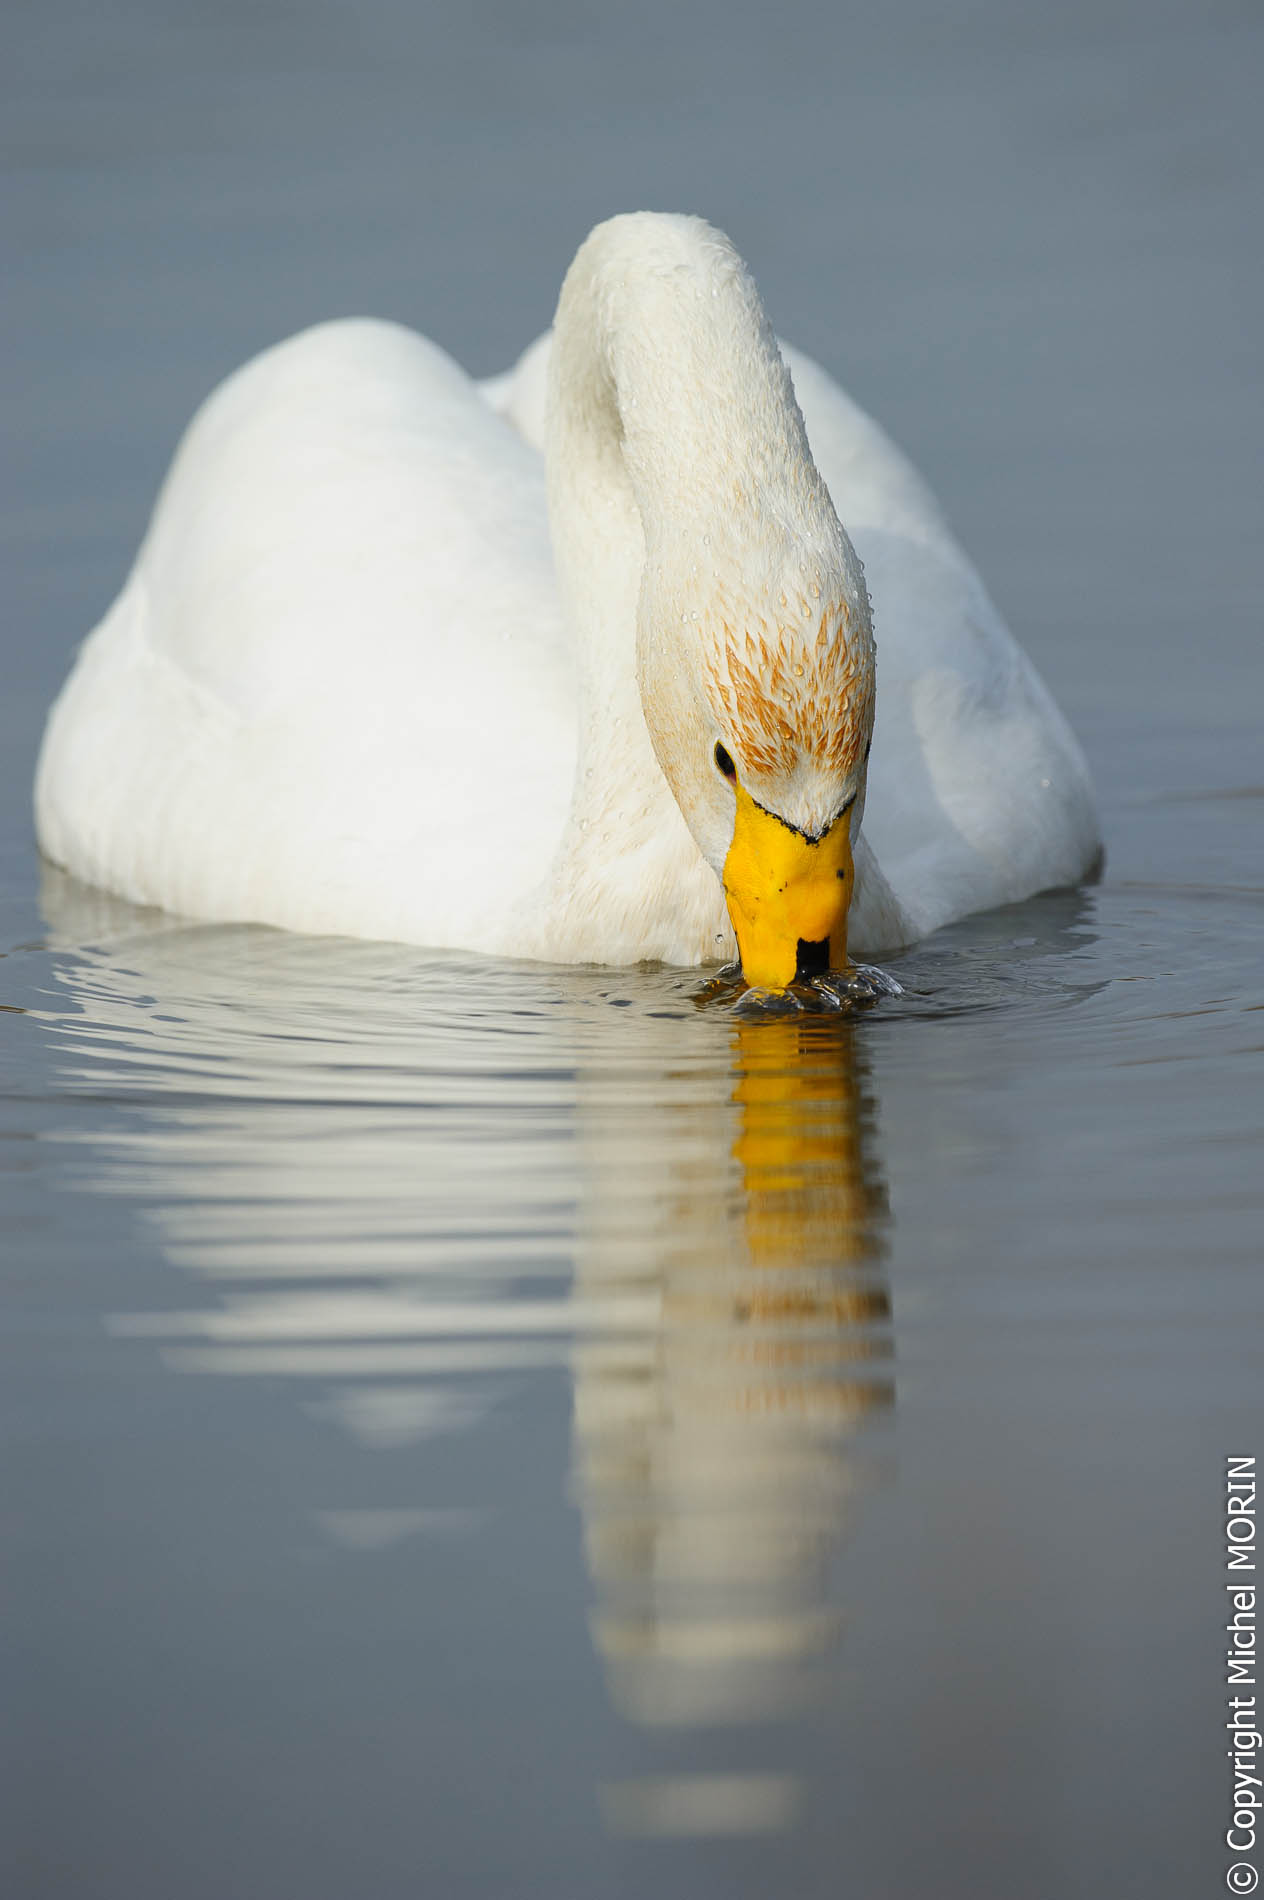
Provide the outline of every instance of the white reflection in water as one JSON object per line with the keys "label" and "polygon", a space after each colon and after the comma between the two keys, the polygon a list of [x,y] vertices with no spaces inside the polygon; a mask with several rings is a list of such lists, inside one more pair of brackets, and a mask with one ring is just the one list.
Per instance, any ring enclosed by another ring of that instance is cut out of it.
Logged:
{"label": "white reflection in water", "polygon": [[709,1775],[684,1773],[666,1777],[647,1777],[639,1781],[608,1784],[601,1789],[602,1806],[609,1826],[618,1833],[659,1837],[729,1834],[753,1834],[785,1828],[795,1820],[800,1806],[798,1789],[792,1777],[775,1775]]}
{"label": "white reflection in water", "polygon": [[[653,1289],[659,1322],[623,1347],[579,1342],[575,1351],[574,1462],[589,1565],[603,1597],[593,1629],[617,1706],[638,1722],[700,1724],[750,1719],[799,1703],[821,1684],[820,1659],[836,1640],[839,1616],[828,1595],[828,1560],[850,1516],[859,1481],[852,1446],[864,1418],[894,1396],[884,1365],[889,1300],[876,1264],[883,1208],[869,1156],[867,1108],[858,1075],[852,1030],[796,1019],[732,1025],[728,1098],[715,1093],[705,1117],[716,1152],[669,1171],[663,1228],[639,1251],[626,1232],[608,1249],[604,1229],[582,1234],[576,1257],[576,1289],[601,1281]],[[617,1141],[596,1156],[618,1179]]]}
{"label": "white reflection in water", "polygon": [[363,1551],[388,1549],[418,1534],[447,1537],[468,1535],[481,1525],[483,1514],[475,1510],[452,1509],[353,1509],[314,1512],[315,1520],[333,1541],[349,1549]]}
{"label": "white reflection in water", "polygon": [[[81,946],[57,965],[67,996],[51,1021],[70,1078],[114,1109],[75,1161],[92,1189],[135,1196],[170,1262],[199,1276],[212,1296],[200,1310],[117,1315],[116,1332],[154,1338],[175,1368],[225,1376],[290,1375],[328,1388],[306,1403],[372,1447],[473,1428],[523,1367],[569,1365],[574,1388],[572,1478],[596,1600],[591,1628],[616,1708],[650,1727],[746,1723],[803,1706],[825,1690],[841,1620],[829,1569],[871,1467],[858,1442],[864,1424],[892,1403],[888,1295],[880,1264],[885,1207],[874,1159],[874,1105],[851,1023],[821,1016],[750,1022],[694,1005],[697,975],[572,971],[478,963],[390,946],[308,940],[256,929],[196,928],[141,914],[50,874],[45,905],[61,938]],[[799,1797],[785,1776],[694,1774],[609,1785],[601,1797],[610,1826],[638,1833],[730,1833],[789,1825]],[[342,1547],[369,1553],[417,1537],[479,1534],[478,1515],[401,1500],[389,1510],[318,1509],[321,1529]]]}
{"label": "white reflection in water", "polygon": [[359,1443],[369,1449],[388,1451],[401,1449],[432,1437],[474,1429],[508,1393],[508,1389],[481,1381],[477,1388],[446,1385],[417,1385],[341,1386],[326,1400],[309,1403],[306,1409],[314,1416],[335,1419]]}

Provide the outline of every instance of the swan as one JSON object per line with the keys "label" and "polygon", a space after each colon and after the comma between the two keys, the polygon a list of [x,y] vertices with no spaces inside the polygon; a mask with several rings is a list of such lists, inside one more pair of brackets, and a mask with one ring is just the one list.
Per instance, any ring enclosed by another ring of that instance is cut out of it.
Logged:
{"label": "swan", "polygon": [[770,987],[913,941],[954,918],[1084,878],[1100,851],[1092,785],[1080,748],[910,463],[815,363],[777,342],[748,271],[727,237],[695,217],[641,213],[611,218],[588,235],[564,280],[553,326],[509,374],[480,387],[434,344],[394,323],[356,319],[321,324],[263,353],[225,380],[188,426],[123,592],[85,643],[48,719],[34,789],[38,841],[45,856],[89,884],[188,916],[567,962],[696,964],[738,955],[748,983]]}

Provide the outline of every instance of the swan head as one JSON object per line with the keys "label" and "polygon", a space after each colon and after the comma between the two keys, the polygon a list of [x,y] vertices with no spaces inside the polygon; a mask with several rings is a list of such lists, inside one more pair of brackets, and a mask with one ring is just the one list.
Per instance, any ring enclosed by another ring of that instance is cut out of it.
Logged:
{"label": "swan head", "polygon": [[701,852],[720,877],[748,983],[782,989],[798,976],[847,967],[847,915],[854,887],[853,843],[861,821],[874,712],[875,663],[869,602],[859,561],[832,510],[813,535],[768,545],[765,534],[743,540],[733,528],[703,536],[697,559],[647,558],[638,613],[638,675],[645,718],[656,756]]}

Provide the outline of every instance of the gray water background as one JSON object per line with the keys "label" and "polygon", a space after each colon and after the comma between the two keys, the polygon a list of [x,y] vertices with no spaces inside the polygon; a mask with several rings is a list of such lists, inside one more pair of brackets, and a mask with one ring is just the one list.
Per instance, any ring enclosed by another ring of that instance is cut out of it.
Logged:
{"label": "gray water background", "polygon": [[[0,1203],[4,1893],[22,1896],[856,1895],[1184,1896],[1222,1890],[1225,1862],[1223,1458],[1260,1450],[1264,922],[1260,506],[1264,22],[1254,4],[789,6],[100,5],[8,6],[0,74],[4,261],[0,664]],[[689,974],[550,970],[145,918],[39,872],[28,790],[45,705],[124,575],[180,428],[216,379],[254,350],[319,317],[372,311],[416,324],[479,373],[501,368],[546,324],[569,255],[596,219],[635,206],[699,210],[729,230],[757,273],[778,330],[819,357],[914,455],[1087,745],[1109,851],[1102,883],[957,926],[894,964],[909,996],[854,1023],[741,1024]]]}

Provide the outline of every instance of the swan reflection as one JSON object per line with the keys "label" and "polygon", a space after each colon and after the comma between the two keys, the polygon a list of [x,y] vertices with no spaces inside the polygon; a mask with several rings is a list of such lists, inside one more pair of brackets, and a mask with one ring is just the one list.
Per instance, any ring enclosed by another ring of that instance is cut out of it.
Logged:
{"label": "swan reflection", "polygon": [[[812,1694],[839,1627],[829,1587],[829,1560],[852,1515],[863,1475],[854,1453],[865,1419],[894,1398],[888,1363],[889,1296],[879,1268],[885,1205],[872,1159],[873,1115],[852,1025],[817,1017],[731,1025],[731,1091],[713,1111],[728,1140],[729,1168],[691,1166],[675,1197],[689,1211],[672,1244],[619,1269],[618,1285],[655,1287],[658,1324],[620,1349],[580,1343],[574,1356],[574,1459],[588,1562],[602,1599],[593,1625],[616,1705],[633,1720],[655,1724],[727,1722],[782,1712]],[[605,1274],[601,1247],[579,1245],[576,1289]]]}
{"label": "swan reflection", "polygon": [[[394,1447],[476,1426],[524,1367],[568,1367],[573,1386],[572,1481],[594,1593],[592,1632],[615,1707],[648,1727],[745,1723],[802,1706],[823,1688],[840,1624],[831,1566],[871,1470],[864,1429],[893,1399],[874,1099],[854,1024],[820,1016],[745,1023],[722,1010],[693,1008],[697,977],[486,965],[389,945],[303,939],[255,928],[200,928],[137,912],[49,872],[45,889],[63,995],[47,1019],[67,1085],[84,1089],[86,1130],[70,1163],[89,1189],[133,1198],[167,1259],[203,1286],[199,1307],[116,1315],[115,1332],[151,1337],[173,1367],[192,1374],[294,1376],[308,1406],[371,1447]],[[626,1782],[602,1793],[611,1826],[653,1833],[721,1833],[789,1824],[798,1793],[787,1777],[714,1772]],[[327,1496],[304,1501],[323,1535],[368,1554],[415,1537],[483,1535],[483,1516],[404,1496],[358,1512]]]}

